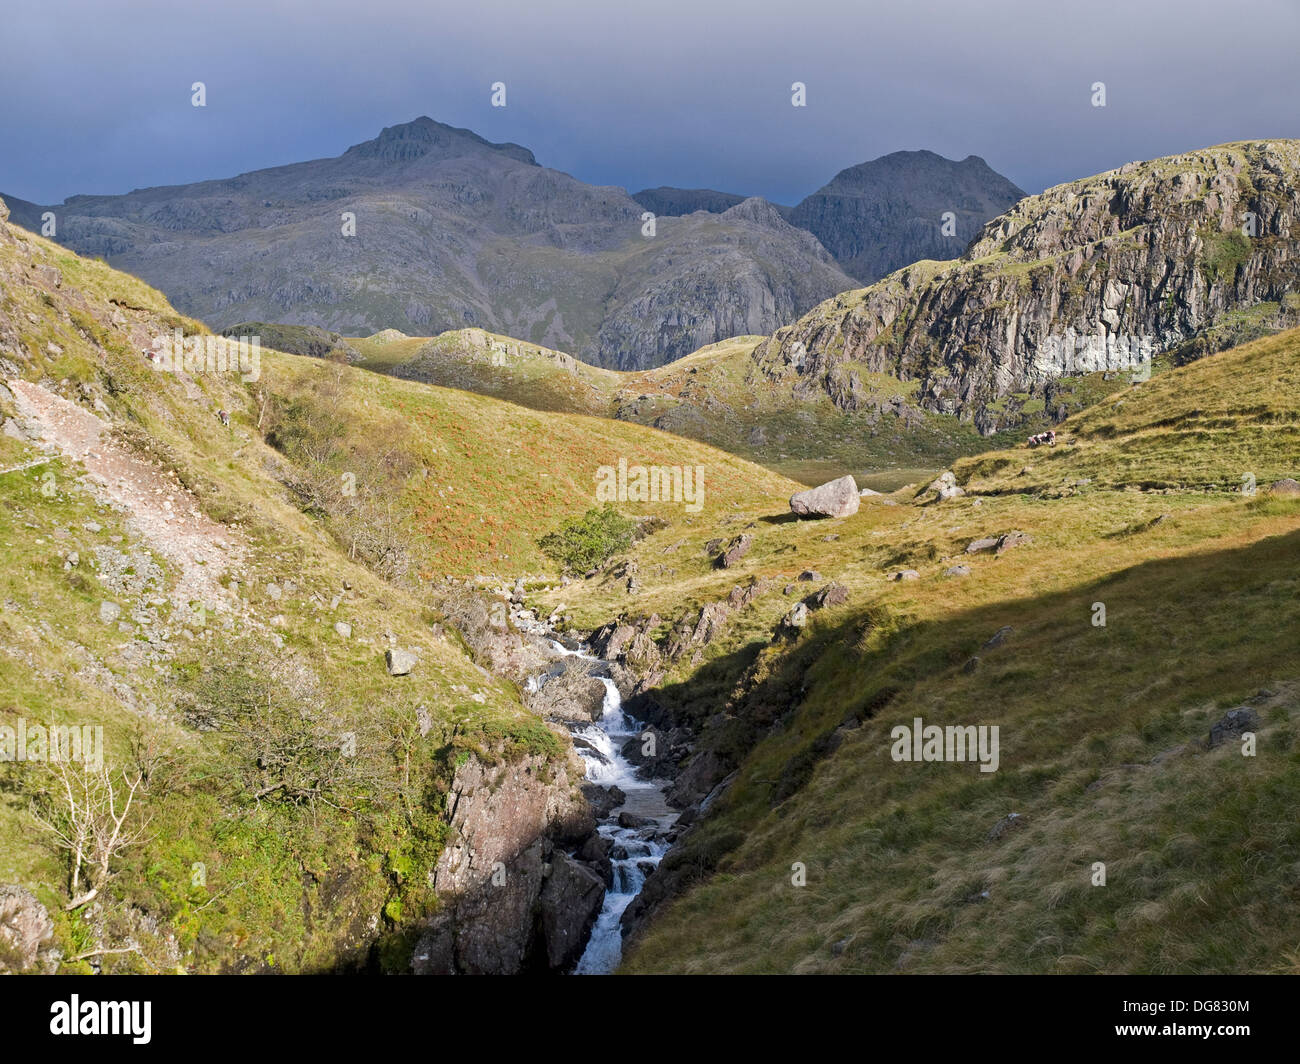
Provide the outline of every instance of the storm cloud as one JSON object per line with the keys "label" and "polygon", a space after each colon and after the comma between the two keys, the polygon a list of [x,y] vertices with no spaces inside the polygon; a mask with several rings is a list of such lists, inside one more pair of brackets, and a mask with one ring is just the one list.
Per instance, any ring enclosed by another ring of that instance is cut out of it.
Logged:
{"label": "storm cloud", "polygon": [[[905,4],[834,0],[665,1],[637,6],[579,0],[462,3],[245,0],[202,6],[155,0],[105,5],[97,0],[20,0],[5,11],[5,61],[0,70],[0,190],[46,204],[76,193],[121,193],[137,187],[188,182],[339,153],[388,126],[422,115],[531,148],[540,162],[599,185],[709,187],[794,203],[845,167],[898,149],[926,148],[957,159],[976,153],[1029,192],[1124,163],[1232,140],[1299,136],[1300,7],[1291,0],[1240,0],[1231,6],[1194,0],[1080,0],[1068,4],[1035,0],[924,0]],[[505,82],[507,107],[491,106],[490,85]],[[191,85],[206,83],[207,107],[191,107]],[[805,83],[807,107],[791,106],[792,83]],[[1091,105],[1095,82],[1106,84],[1106,107]]]}

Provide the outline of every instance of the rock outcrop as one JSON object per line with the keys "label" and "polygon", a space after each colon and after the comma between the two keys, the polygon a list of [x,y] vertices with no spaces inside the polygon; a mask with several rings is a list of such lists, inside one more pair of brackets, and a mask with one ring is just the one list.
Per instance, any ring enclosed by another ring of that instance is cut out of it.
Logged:
{"label": "rock outcrop", "polygon": [[578,785],[581,768],[561,769],[552,779],[548,763],[536,755],[515,763],[487,764],[472,755],[457,770],[447,799],[449,838],[430,879],[443,905],[428,921],[413,953],[412,967],[415,974],[509,974],[535,969],[568,968],[577,958],[601,905],[605,885],[599,874],[563,852],[566,845],[578,848],[594,833],[595,821]]}
{"label": "rock outcrop", "polygon": [[918,382],[915,400],[924,410],[960,416],[986,434],[1021,423],[1032,412],[1063,416],[1061,379],[1094,371],[1124,372],[1140,380],[1154,355],[1171,350],[1250,307],[1264,330],[1273,312],[1279,328],[1300,278],[1300,140],[1236,143],[1124,167],[1028,197],[989,222],[956,262],[920,261],[865,288],[830,299],[756,348],[753,357],[761,374],[788,385],[797,398],[826,393],[845,412],[868,411],[882,400],[872,374]]}

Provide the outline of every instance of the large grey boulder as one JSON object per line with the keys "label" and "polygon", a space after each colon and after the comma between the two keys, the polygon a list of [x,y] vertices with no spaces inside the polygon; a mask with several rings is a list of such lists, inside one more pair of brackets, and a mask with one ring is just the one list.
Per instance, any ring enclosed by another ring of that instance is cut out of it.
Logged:
{"label": "large grey boulder", "polygon": [[982,553],[992,550],[996,554],[1000,555],[1013,548],[1031,543],[1033,539],[1025,533],[1017,531],[1013,531],[997,536],[980,538],[969,543],[965,549],[965,553],[969,554]]}
{"label": "large grey boulder", "polygon": [[808,605],[801,600],[782,618],[781,627],[788,630],[800,629],[806,626],[808,619]]}
{"label": "large grey boulder", "polygon": [[1238,739],[1246,732],[1258,730],[1260,722],[1257,712],[1246,706],[1241,706],[1229,711],[1211,727],[1209,742],[1211,748],[1216,747],[1228,741]]}
{"label": "large grey boulder", "polygon": [[1289,496],[1300,496],[1300,482],[1292,478],[1285,478],[1272,483],[1267,490],[1270,495]]}
{"label": "large grey boulder", "polygon": [[858,512],[860,504],[859,490],[852,475],[846,475],[813,488],[794,494],[789,503],[791,511],[800,516],[842,518]]}
{"label": "large grey boulder", "polygon": [[562,672],[547,679],[537,691],[526,694],[526,701],[530,709],[546,719],[571,723],[588,724],[602,717],[605,689],[600,680],[586,673],[579,663],[571,663]]}

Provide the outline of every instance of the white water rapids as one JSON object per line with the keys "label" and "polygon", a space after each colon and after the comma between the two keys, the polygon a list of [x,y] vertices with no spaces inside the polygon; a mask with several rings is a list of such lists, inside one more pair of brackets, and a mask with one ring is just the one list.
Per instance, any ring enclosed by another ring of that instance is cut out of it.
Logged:
{"label": "white water rapids", "polygon": [[[603,905],[574,974],[608,974],[618,966],[622,953],[621,916],[670,846],[662,836],[677,819],[677,812],[669,808],[663,796],[664,782],[639,779],[632,764],[620,753],[624,743],[642,733],[636,722],[624,713],[621,697],[612,679],[596,675],[605,688],[602,717],[588,726],[570,726],[575,739],[583,739],[591,748],[575,744],[586,765],[586,780],[604,787],[617,786],[627,799],[598,824],[598,834],[612,841],[613,882],[605,894]],[[623,812],[654,819],[655,827],[620,828],[617,817]],[[554,648],[562,654],[594,662],[600,661],[583,651],[572,651],[553,641]],[[545,683],[544,677],[534,677],[529,685]]]}

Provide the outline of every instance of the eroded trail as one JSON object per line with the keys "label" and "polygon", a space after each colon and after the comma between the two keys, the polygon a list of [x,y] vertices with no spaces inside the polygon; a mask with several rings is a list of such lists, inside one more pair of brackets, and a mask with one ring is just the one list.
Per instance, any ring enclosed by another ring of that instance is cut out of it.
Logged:
{"label": "eroded trail", "polygon": [[210,609],[223,610],[229,607],[230,595],[220,584],[221,576],[241,561],[245,549],[235,533],[202,514],[195,498],[183,486],[112,438],[109,424],[88,411],[38,385],[17,379],[6,382],[29,431],[87,470],[90,489],[104,501],[124,513],[128,527],[177,569],[177,583],[171,593],[173,603],[183,610],[198,602]]}

